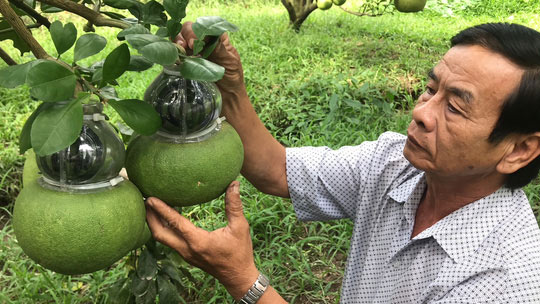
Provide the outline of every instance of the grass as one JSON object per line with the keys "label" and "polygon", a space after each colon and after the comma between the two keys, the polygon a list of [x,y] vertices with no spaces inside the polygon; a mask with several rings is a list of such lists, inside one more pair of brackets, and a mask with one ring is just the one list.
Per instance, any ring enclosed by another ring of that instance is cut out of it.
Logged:
{"label": "grass", "polygon": [[[418,94],[423,90],[426,73],[448,48],[448,39],[459,30],[474,24],[493,21],[512,21],[540,29],[537,11],[513,9],[509,14],[505,8],[487,10],[478,5],[473,8],[476,15],[465,12],[449,19],[428,11],[416,14],[391,14],[376,18],[359,18],[336,9],[314,12],[304,24],[299,35],[288,29],[285,9],[277,1],[265,2],[247,1],[194,1],[188,9],[188,20],[193,20],[198,16],[219,15],[236,24],[240,31],[231,35],[231,39],[241,54],[249,95],[260,117],[275,136],[286,146],[325,145],[337,147],[374,139],[387,130],[404,132],[410,119],[410,111]],[[242,178],[241,190],[246,216],[251,225],[256,262],[261,271],[269,275],[275,288],[289,301],[295,303],[337,303],[352,227],[349,221],[335,221],[328,223],[302,223],[297,220],[289,201],[260,193]],[[17,244],[9,220],[14,200],[20,189],[20,179],[24,157],[18,154],[18,135],[25,120],[37,104],[29,98],[27,88],[0,91],[0,145],[0,205],[7,206],[0,211],[0,303],[93,303],[108,302],[106,291],[116,280],[127,275],[126,258],[107,270],[80,276],[63,276],[44,269],[27,258]],[[211,277],[192,267],[190,271],[197,281],[182,293],[186,303],[215,303],[232,302],[225,290]],[[201,227],[213,229],[224,225],[223,200],[219,199],[207,204],[184,209],[186,214]],[[119,96],[126,98],[141,98],[145,89],[160,70],[155,67],[146,72],[125,74],[120,80]],[[525,188],[536,212],[540,211],[540,183],[535,182]],[[118,45],[114,38],[116,31],[98,28],[98,33],[108,38],[108,52]],[[46,32],[34,32],[47,51],[54,54],[53,46]],[[2,41],[0,47],[9,51],[20,62],[30,60],[29,56],[19,57],[8,42]],[[69,15],[61,13],[49,17],[73,21]],[[99,59],[98,55],[85,61],[89,63]],[[76,22],[80,33],[84,23]],[[108,110],[114,122],[119,119]],[[72,53],[68,52],[64,58],[69,59]],[[490,5],[495,0],[484,0]]]}

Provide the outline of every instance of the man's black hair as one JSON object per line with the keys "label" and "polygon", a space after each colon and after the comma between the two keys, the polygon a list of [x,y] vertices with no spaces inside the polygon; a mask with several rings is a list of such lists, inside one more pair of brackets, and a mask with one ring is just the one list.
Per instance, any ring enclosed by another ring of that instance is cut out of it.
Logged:
{"label": "man's black hair", "polygon": [[[498,143],[511,134],[529,134],[540,131],[540,33],[523,25],[503,23],[489,23],[476,26],[463,30],[451,39],[451,46],[462,45],[478,45],[501,55],[521,67],[524,71],[519,85],[502,104],[501,113],[497,122],[489,137],[489,142]],[[526,166],[511,174],[507,178],[505,186],[514,189],[523,187],[537,177],[540,169],[540,155]]]}

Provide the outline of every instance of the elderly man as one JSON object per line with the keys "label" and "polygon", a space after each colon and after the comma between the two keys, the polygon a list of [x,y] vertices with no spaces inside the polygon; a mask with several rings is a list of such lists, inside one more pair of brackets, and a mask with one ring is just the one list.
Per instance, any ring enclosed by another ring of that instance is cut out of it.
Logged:
{"label": "elderly man", "polygon": [[[223,113],[239,133],[245,146],[245,162],[241,173],[262,192],[290,198],[300,220],[324,220],[349,218],[355,222],[341,296],[341,303],[540,303],[540,231],[526,196],[519,188],[527,184],[538,175],[540,162],[540,33],[522,26],[506,24],[484,24],[464,30],[451,39],[451,49],[428,74],[429,81],[413,112],[407,136],[389,132],[383,134],[375,141],[335,150],[323,147],[284,148],[270,135],[252,108],[244,86],[242,68],[238,54],[224,35],[210,59],[226,68],[226,75],[218,84],[224,100]],[[156,198],[148,198],[147,219],[155,239],[175,249],[189,261],[217,278],[234,298],[245,303],[281,303],[285,302],[258,271],[254,262],[248,223],[243,215],[237,182],[233,182],[227,191],[225,208],[229,223],[225,228],[210,232],[197,228],[185,218]],[[192,47],[194,36],[189,23],[185,25],[177,41],[188,49]]]}

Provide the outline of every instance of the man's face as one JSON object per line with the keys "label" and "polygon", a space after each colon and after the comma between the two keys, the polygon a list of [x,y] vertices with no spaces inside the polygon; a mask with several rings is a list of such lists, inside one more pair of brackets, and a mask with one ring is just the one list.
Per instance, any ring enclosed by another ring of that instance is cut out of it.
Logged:
{"label": "man's face", "polygon": [[430,79],[425,92],[421,95],[413,111],[412,120],[408,129],[408,138],[404,150],[404,155],[415,167],[440,177],[462,179],[466,177],[481,178],[496,174],[496,165],[511,146],[511,140],[507,139],[496,145],[489,143],[488,138],[500,114],[502,103],[519,84],[523,71],[504,57],[479,46],[457,46],[450,49],[443,58],[429,74]]}

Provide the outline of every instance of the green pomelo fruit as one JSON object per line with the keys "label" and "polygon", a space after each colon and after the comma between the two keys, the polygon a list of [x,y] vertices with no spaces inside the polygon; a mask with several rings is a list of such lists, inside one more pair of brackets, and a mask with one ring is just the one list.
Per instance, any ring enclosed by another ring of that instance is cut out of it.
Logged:
{"label": "green pomelo fruit", "polygon": [[37,165],[36,158],[35,154],[32,149],[26,151],[25,156],[26,154],[26,158],[23,169],[23,177],[22,175],[23,183],[23,187],[28,184],[34,181],[42,175],[40,174],[39,173],[39,169]]}
{"label": "green pomelo fruit", "polygon": [[317,0],[317,7],[322,10],[326,10],[330,9],[333,3],[332,4],[332,0]]}
{"label": "green pomelo fruit", "polygon": [[243,161],[243,146],[239,136],[230,124],[223,122],[220,131],[203,141],[195,143],[185,143],[181,144],[159,141],[151,137],[140,136],[132,140],[128,146],[126,158],[126,168],[129,179],[136,184],[145,197],[155,196],[173,206],[186,206],[204,203],[212,200],[222,195],[230,183],[238,177]]}
{"label": "green pomelo fruit", "polygon": [[151,236],[151,232],[146,222],[145,223],[144,228],[137,241],[135,245],[132,249],[133,250],[137,249],[144,245],[144,244],[150,240]]}
{"label": "green pomelo fruit", "polygon": [[55,191],[43,188],[35,181],[25,185],[18,197],[14,206],[13,221],[14,231],[19,244],[27,255],[36,262],[44,267],[63,274],[80,274],[93,272],[108,267],[132,250],[143,231],[145,223],[145,209],[142,196],[136,187],[130,181],[124,181],[115,187],[97,192],[83,194]]}
{"label": "green pomelo fruit", "polygon": [[426,4],[427,0],[394,0],[394,4],[397,10],[401,12],[417,12],[423,10]]}
{"label": "green pomelo fruit", "polygon": [[339,6],[343,5],[346,1],[347,0],[332,0],[333,4]]}

